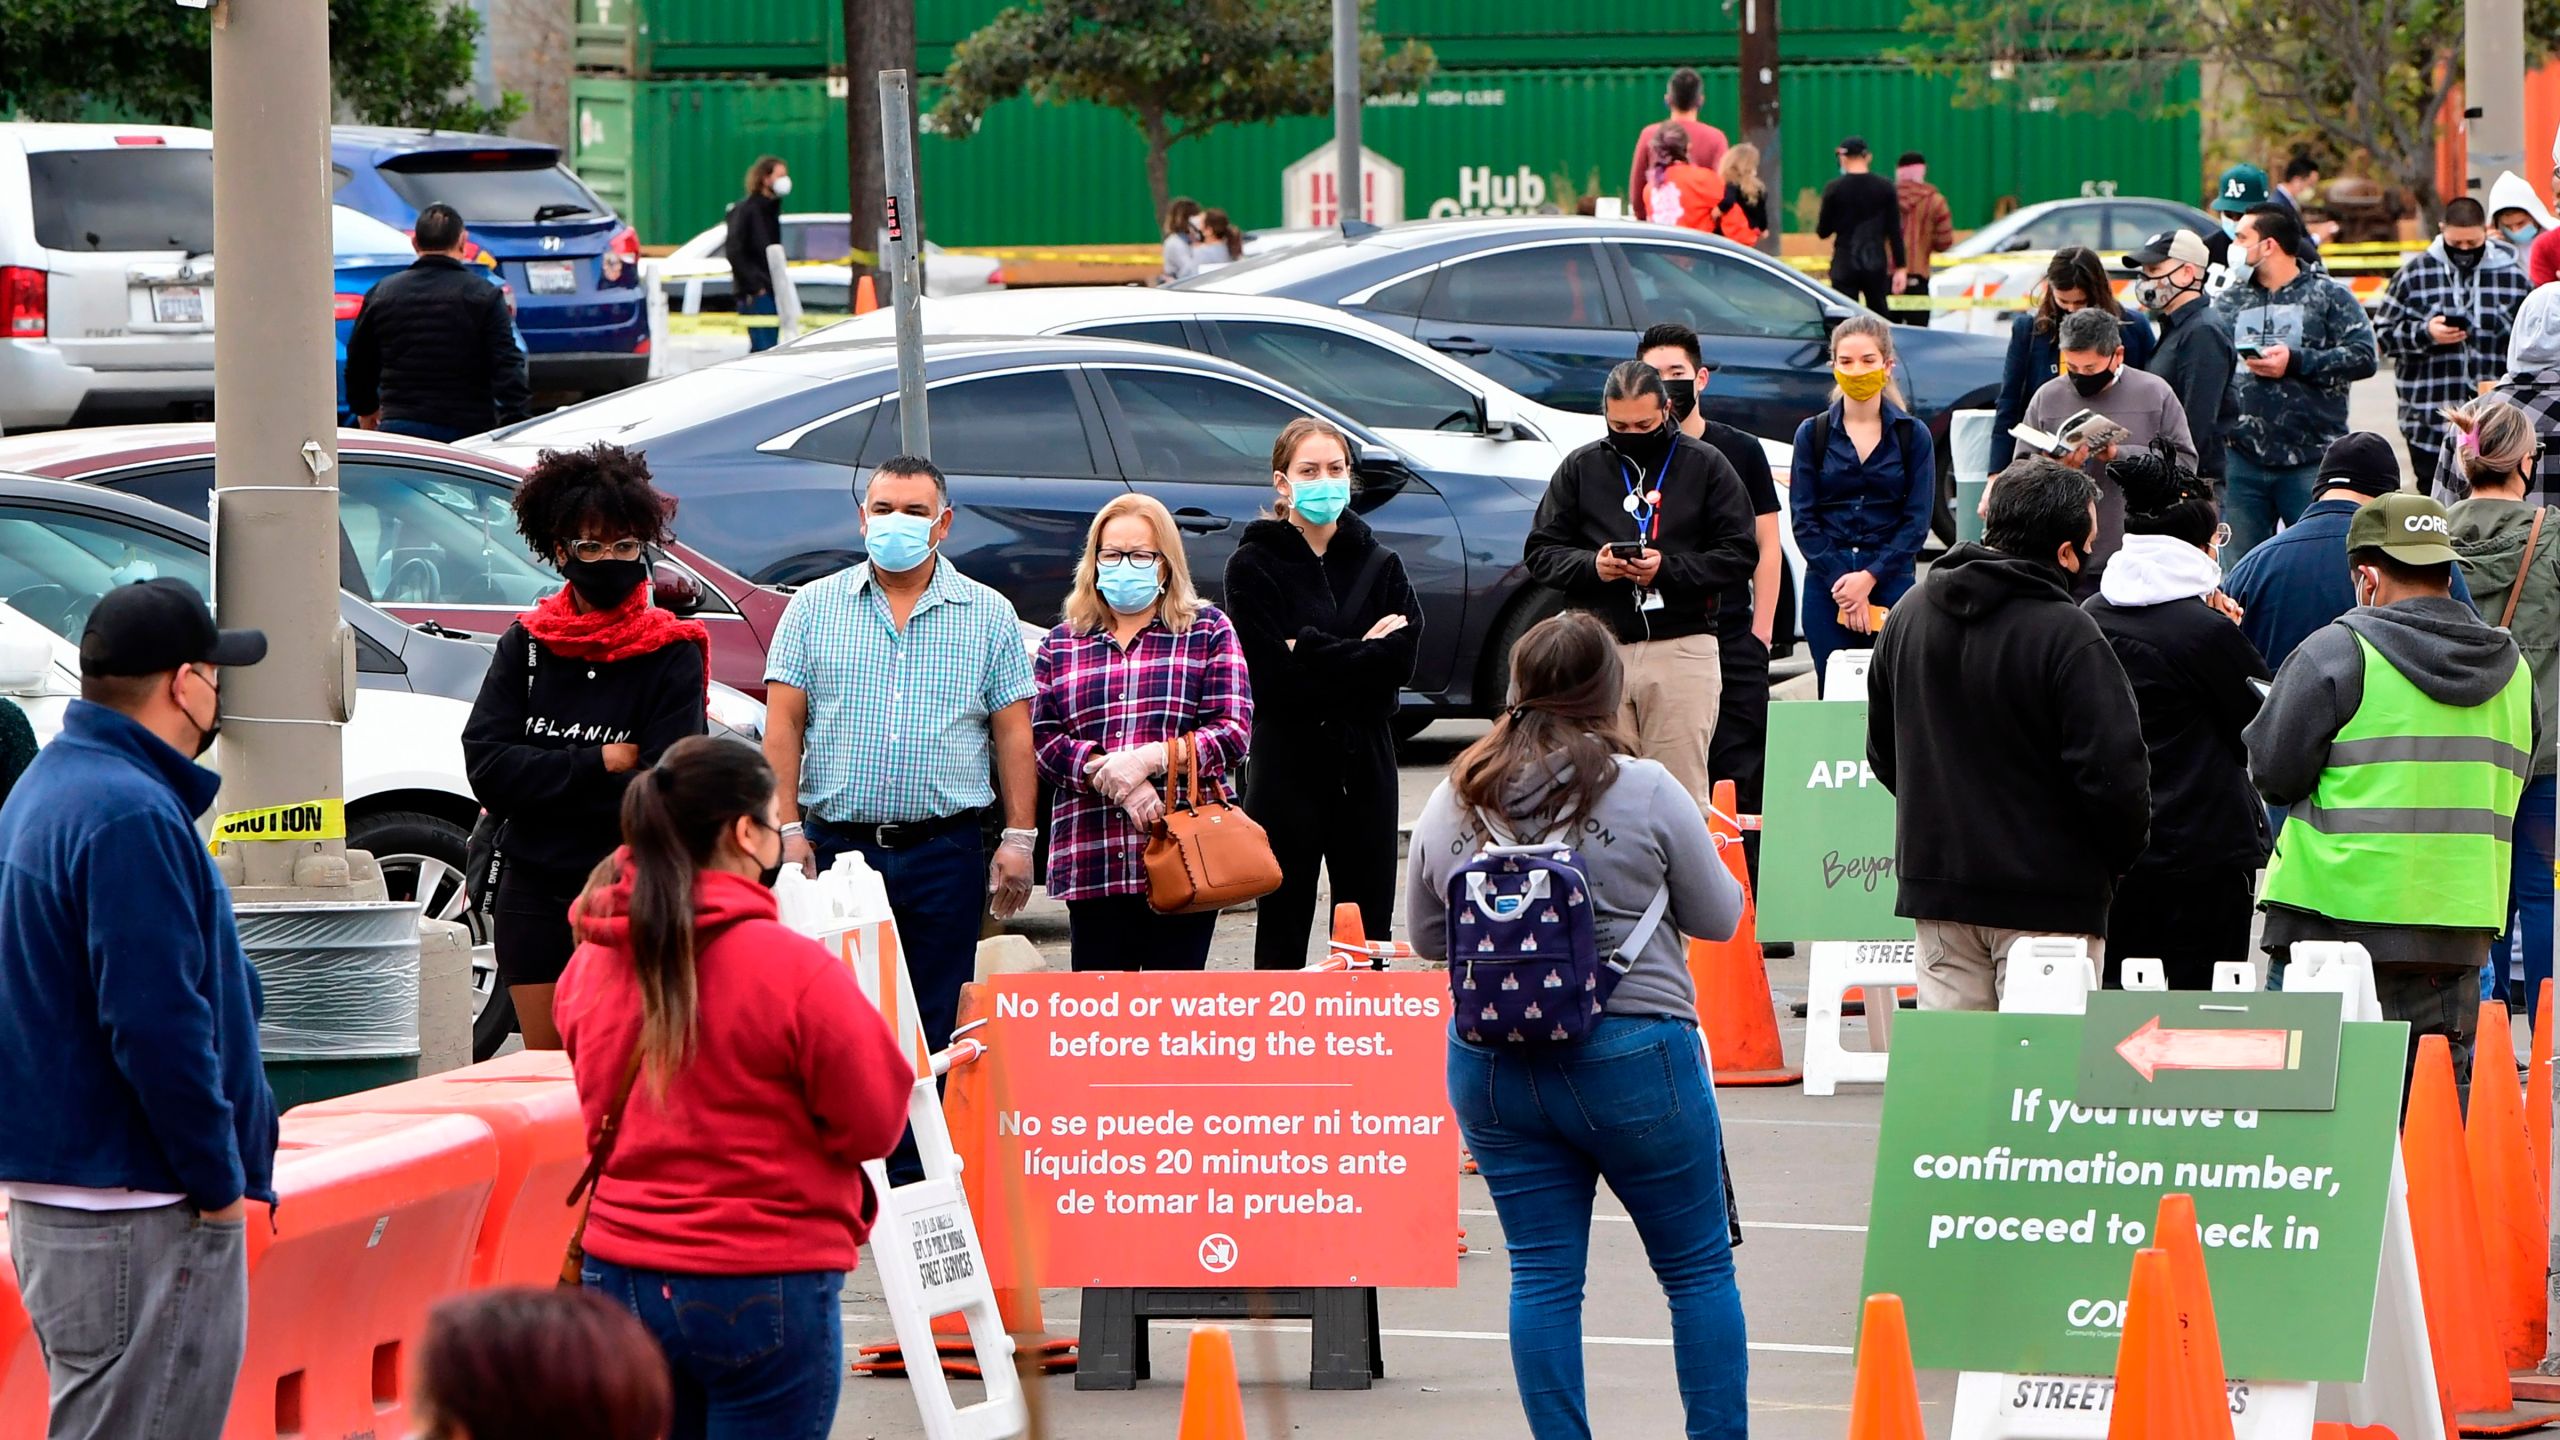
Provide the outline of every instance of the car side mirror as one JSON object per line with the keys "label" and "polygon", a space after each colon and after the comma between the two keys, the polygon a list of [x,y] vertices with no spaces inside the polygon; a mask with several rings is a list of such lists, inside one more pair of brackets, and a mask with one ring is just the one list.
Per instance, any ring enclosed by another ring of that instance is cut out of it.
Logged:
{"label": "car side mirror", "polygon": [[1355,465],[1362,493],[1383,497],[1399,492],[1414,476],[1398,452],[1383,446],[1363,443],[1359,447],[1359,457]]}
{"label": "car side mirror", "polygon": [[2021,253],[2034,248],[2031,237],[2023,232],[2007,238],[1998,248],[1998,253]]}
{"label": "car side mirror", "polygon": [[706,602],[701,585],[689,574],[663,561],[653,567],[652,580],[653,603],[659,608],[681,617],[690,618],[701,610]]}
{"label": "car side mirror", "polygon": [[[1855,305],[1825,304],[1822,315],[1823,328],[1826,338],[1838,328],[1848,318],[1865,312],[1864,307]],[[1711,374],[1715,367],[1710,367]]]}

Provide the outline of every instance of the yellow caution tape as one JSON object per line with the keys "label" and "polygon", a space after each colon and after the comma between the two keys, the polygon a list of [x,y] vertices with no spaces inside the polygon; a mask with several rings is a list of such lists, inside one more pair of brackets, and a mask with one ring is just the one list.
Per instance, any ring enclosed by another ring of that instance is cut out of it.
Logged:
{"label": "yellow caution tape", "polygon": [[346,838],[345,804],[342,799],[328,798],[226,813],[215,822],[210,844],[217,849],[226,842],[239,843],[265,841],[306,842]]}
{"label": "yellow caution tape", "polygon": [[[690,315],[672,310],[666,318],[666,333],[672,337],[704,335],[743,335],[753,328],[771,328],[778,324],[778,318],[770,316],[741,317],[731,312],[715,312]],[[803,333],[811,329],[850,317],[843,313],[803,312],[801,323]]]}

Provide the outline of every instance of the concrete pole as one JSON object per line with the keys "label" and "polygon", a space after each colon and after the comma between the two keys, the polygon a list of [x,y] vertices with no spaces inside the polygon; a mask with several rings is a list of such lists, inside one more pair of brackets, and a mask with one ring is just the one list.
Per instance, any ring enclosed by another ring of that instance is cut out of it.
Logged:
{"label": "concrete pole", "polygon": [[[353,649],[340,618],[336,419],[333,398],[329,23],[328,0],[219,0],[212,10],[212,89],[215,171],[217,490],[214,585],[221,623],[263,629],[271,645],[265,662],[222,676],[224,812],[320,800],[334,812],[344,795],[340,731],[353,700]],[[223,847],[233,885],[261,889],[346,887],[349,877],[343,839],[252,842]]]}
{"label": "concrete pole", "polygon": [[878,99],[883,141],[887,250],[883,257],[890,274],[891,304],[895,323],[900,402],[901,448],[904,453],[929,457],[929,430],[921,331],[922,257],[913,136],[913,107],[909,71],[900,67],[878,73]]}
{"label": "concrete pole", "polygon": [[1758,246],[1767,254],[1778,255],[1786,211],[1782,181],[1779,121],[1778,0],[1741,0],[1740,53],[1740,125],[1743,140],[1759,148],[1759,174],[1765,188],[1768,227]]}
{"label": "concrete pole", "polygon": [[2466,181],[2468,193],[2486,202],[2488,189],[2501,171],[2513,170],[2530,181],[2541,179],[2525,162],[2524,74],[2526,53],[2522,0],[2465,0],[2465,33]]}
{"label": "concrete pole", "polygon": [[1360,68],[1360,0],[1333,0],[1333,75],[1337,157],[1337,224],[1366,218],[1361,163],[1362,82]]}

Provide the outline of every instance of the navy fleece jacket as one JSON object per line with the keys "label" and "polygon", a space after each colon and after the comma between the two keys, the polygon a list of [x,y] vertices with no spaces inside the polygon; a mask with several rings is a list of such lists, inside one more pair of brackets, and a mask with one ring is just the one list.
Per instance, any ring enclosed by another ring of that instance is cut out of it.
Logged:
{"label": "navy fleece jacket", "polygon": [[59,736],[39,754],[0,810],[0,1096],[0,1181],[180,1193],[200,1209],[218,1209],[246,1196],[272,1202],[278,1114],[261,1066],[258,1023],[263,995],[237,935],[229,894],[193,822],[214,800],[220,781],[120,712],[76,701]]}

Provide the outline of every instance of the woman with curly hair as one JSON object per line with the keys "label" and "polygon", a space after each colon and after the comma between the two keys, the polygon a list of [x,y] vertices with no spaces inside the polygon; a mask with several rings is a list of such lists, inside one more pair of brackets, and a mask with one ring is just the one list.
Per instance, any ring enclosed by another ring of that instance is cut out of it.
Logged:
{"label": "woman with curly hair", "polygon": [[624,788],[678,739],[704,733],[709,641],[705,627],[652,605],[650,547],[668,542],[674,502],[653,488],[644,460],[620,447],[602,442],[581,450],[543,453],[514,498],[518,529],[536,553],[553,563],[569,583],[520,617],[502,636],[463,735],[466,770],[475,794],[500,829],[493,934],[500,982],[509,988],[527,1049],[560,1048],[552,1017],[552,990],[574,949],[567,911],[593,868],[617,848]]}

